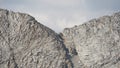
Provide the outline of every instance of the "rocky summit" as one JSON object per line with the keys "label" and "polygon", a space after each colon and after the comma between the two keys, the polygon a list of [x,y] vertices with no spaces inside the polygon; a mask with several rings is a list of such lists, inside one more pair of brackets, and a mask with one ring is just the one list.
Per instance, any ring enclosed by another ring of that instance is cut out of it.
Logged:
{"label": "rocky summit", "polygon": [[9,11],[5,9],[0,9],[0,68],[120,68],[120,12],[114,14],[110,16],[105,16],[85,22],[84,24],[70,28],[66,28],[59,34],[58,34],[49,28],[36,21],[33,17],[28,14],[10,11]]}

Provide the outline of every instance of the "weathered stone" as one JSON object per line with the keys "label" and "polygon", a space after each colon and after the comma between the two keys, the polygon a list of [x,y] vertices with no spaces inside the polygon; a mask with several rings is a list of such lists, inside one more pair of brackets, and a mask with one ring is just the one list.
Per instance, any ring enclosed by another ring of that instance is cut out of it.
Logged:
{"label": "weathered stone", "polygon": [[76,26],[72,28],[66,28],[62,33],[58,34],[56,33],[52,30],[36,21],[33,17],[29,15],[24,13],[14,12],[2,9],[0,9],[0,68],[120,68],[120,12],[116,13],[111,16],[107,16],[101,17],[97,19],[94,19],[79,26]]}
{"label": "weathered stone", "polygon": [[[66,56],[66,52],[64,46],[64,45],[60,39],[57,33],[56,33],[52,30],[45,26],[39,23],[32,17],[30,15],[16,12],[14,12],[6,10],[0,9],[0,68],[65,68],[69,65],[69,68],[72,67],[70,60]],[[65,62],[68,61],[67,63]],[[67,64],[68,62],[69,64]]]}
{"label": "weathered stone", "polygon": [[80,60],[82,67],[83,68],[120,68],[120,12],[115,14],[114,14],[111,16],[107,16],[101,17],[97,19],[89,20],[91,21],[87,22],[86,23],[79,26],[76,26],[72,28],[67,28],[63,31],[62,35],[63,33],[63,38],[65,39],[64,42],[66,46],[69,50],[70,54],[71,48],[69,47],[71,47],[77,51],[79,58],[78,63]]}

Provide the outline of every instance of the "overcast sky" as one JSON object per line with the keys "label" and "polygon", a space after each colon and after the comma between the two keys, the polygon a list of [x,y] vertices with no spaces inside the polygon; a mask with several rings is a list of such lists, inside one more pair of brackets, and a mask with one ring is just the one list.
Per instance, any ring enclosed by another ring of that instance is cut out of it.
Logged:
{"label": "overcast sky", "polygon": [[36,18],[36,20],[45,25],[49,27],[57,32],[59,32],[63,30],[64,28],[69,27],[73,27],[75,25],[79,25],[93,18],[97,18],[101,16],[114,13],[120,11],[120,0],[0,0],[0,8],[3,8],[18,12],[18,11],[20,12],[27,13],[31,15]]}

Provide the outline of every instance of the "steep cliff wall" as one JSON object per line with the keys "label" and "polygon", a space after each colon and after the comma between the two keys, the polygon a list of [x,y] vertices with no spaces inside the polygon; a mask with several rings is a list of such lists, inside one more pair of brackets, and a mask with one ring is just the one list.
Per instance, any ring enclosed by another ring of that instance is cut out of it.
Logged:
{"label": "steep cliff wall", "polygon": [[90,68],[120,68],[120,12],[119,12],[117,13],[116,13],[111,16],[104,16],[97,19],[94,19],[87,22],[86,23],[79,26],[76,26],[72,28],[66,28],[62,33],[62,37],[65,39],[64,42],[70,53],[73,53],[70,51],[74,50],[78,53],[79,59],[77,62],[81,65],[83,66],[81,67]]}
{"label": "steep cliff wall", "polygon": [[27,14],[15,12],[10,11],[6,10],[0,9],[0,68],[64,68],[68,67],[71,68],[72,66],[71,62],[70,61],[67,57],[67,56],[64,45],[62,41],[60,41],[59,35],[54,32],[54,31],[43,25],[37,22],[34,18]]}
{"label": "steep cliff wall", "polygon": [[24,13],[14,12],[2,9],[0,9],[0,68],[120,68],[120,12],[116,13],[111,16],[106,16],[91,20],[81,25],[73,27],[74,28],[65,28],[64,31],[59,34],[56,33],[52,30],[36,21],[33,17],[29,15]]}

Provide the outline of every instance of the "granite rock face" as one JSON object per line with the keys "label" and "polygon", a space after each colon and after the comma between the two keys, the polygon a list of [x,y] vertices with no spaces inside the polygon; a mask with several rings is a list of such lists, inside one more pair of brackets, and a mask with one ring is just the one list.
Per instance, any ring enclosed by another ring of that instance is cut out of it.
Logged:
{"label": "granite rock face", "polygon": [[116,13],[111,16],[106,16],[96,19],[94,19],[79,26],[76,26],[72,28],[65,28],[64,31],[59,34],[58,34],[49,28],[43,25],[38,22],[31,16],[27,14],[23,13],[9,11],[4,9],[0,9],[0,68],[120,68],[120,13]]}
{"label": "granite rock face", "polygon": [[59,35],[52,30],[45,26],[39,23],[32,17],[30,15],[16,12],[16,13],[14,12],[1,9],[0,10],[0,68],[72,68],[72,64],[67,56],[64,45],[59,36]]}
{"label": "granite rock face", "polygon": [[[117,13],[116,13],[111,16],[104,16],[97,19],[89,20],[91,21],[87,22],[86,23],[79,26],[76,26],[72,28],[67,28],[63,31],[62,35],[65,40],[64,41],[64,42],[66,46],[69,50],[70,53],[73,53],[70,51],[74,50],[79,54],[75,56],[79,56],[79,60],[77,61],[81,66],[81,68],[120,68],[120,12]],[[79,66],[78,68],[80,68]]]}

